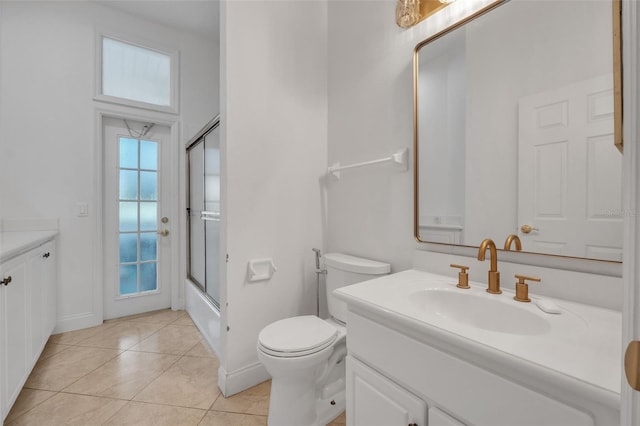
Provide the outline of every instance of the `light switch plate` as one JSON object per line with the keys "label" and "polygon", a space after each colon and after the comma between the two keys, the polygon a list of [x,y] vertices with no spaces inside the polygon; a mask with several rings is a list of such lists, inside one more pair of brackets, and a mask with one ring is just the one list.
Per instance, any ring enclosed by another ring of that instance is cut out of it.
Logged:
{"label": "light switch plate", "polygon": [[77,205],[77,216],[80,217],[88,217],[88,203],[84,202],[78,202]]}

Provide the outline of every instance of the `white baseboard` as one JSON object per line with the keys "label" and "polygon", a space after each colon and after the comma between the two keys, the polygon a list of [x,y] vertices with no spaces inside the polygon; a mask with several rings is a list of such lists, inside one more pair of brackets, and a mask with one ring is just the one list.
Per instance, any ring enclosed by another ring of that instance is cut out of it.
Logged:
{"label": "white baseboard", "polygon": [[57,334],[70,331],[97,326],[103,324],[103,318],[93,313],[86,313],[82,314],[70,316],[58,319],[52,334]]}
{"label": "white baseboard", "polygon": [[256,385],[270,379],[271,377],[261,363],[256,363],[239,370],[229,373],[221,366],[219,367],[218,374],[218,386],[225,397],[233,395]]}

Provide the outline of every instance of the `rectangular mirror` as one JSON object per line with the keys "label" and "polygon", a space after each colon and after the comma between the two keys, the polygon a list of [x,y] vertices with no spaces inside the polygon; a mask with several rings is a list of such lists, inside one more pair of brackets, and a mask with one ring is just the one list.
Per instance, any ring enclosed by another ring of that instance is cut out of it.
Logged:
{"label": "rectangular mirror", "polygon": [[492,4],[480,12],[418,44],[414,53],[414,138],[415,238],[421,242],[477,246],[484,238],[492,238],[500,248],[512,233],[520,238],[523,251],[528,252],[620,262],[622,258],[623,225],[622,194],[621,113],[620,102],[619,2],[562,0],[547,2],[524,0],[503,0]]}

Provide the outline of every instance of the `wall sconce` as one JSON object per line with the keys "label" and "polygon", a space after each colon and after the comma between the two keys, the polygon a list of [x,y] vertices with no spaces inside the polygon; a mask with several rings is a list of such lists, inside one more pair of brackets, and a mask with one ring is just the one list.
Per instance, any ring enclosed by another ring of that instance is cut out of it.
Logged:
{"label": "wall sconce", "polygon": [[396,11],[396,22],[399,27],[404,28],[408,28],[423,20],[455,1],[456,0],[397,0]]}

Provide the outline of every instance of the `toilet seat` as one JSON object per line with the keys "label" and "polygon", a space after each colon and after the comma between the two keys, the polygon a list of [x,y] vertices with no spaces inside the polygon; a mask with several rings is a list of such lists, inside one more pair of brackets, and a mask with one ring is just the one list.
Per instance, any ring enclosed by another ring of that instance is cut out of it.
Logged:
{"label": "toilet seat", "polygon": [[258,340],[260,350],[270,355],[283,358],[304,356],[316,353],[332,345],[336,340],[338,336],[338,329],[325,321],[315,316],[309,315],[289,318],[277,321],[269,325],[262,330],[259,335]]}

